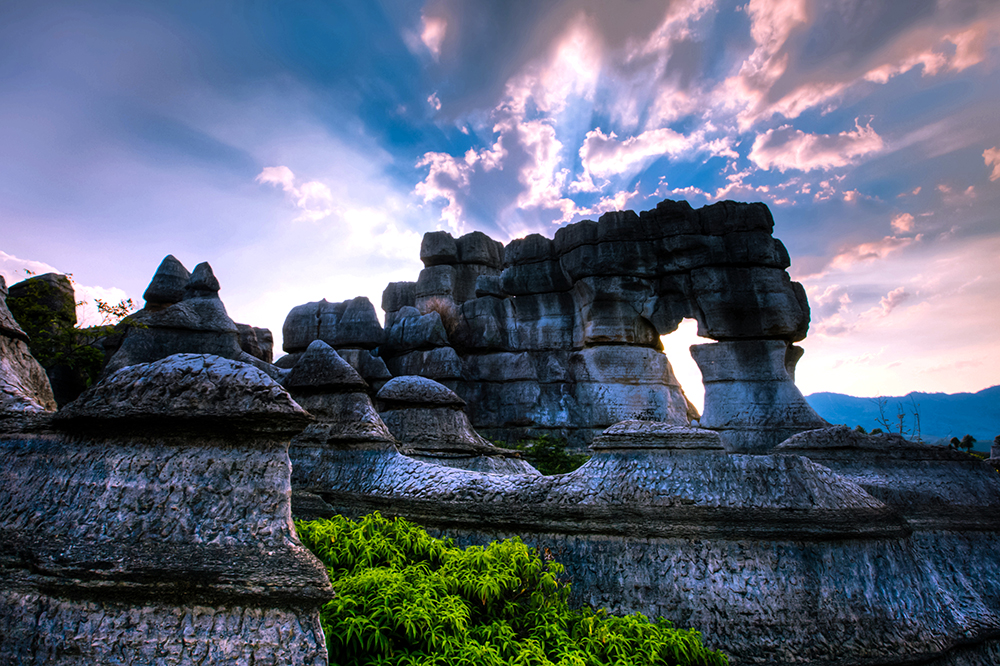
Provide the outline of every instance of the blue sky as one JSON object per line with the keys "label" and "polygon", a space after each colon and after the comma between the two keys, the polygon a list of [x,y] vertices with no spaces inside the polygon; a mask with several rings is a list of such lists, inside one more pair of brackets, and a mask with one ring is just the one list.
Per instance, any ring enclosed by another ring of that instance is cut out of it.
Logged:
{"label": "blue sky", "polygon": [[[1000,360],[1000,195],[1000,2],[955,0],[847,0],[458,2],[25,2],[0,4],[0,269],[10,283],[29,270],[72,272],[82,295],[139,299],[161,258],[171,252],[189,267],[209,260],[223,287],[221,295],[234,319],[279,331],[286,312],[301,302],[368,295],[377,306],[387,281],[416,279],[420,238],[426,230],[483,231],[504,242],[616,209],[646,210],[663,198],[687,199],[696,207],[722,199],[766,202],[794,262],[790,272],[809,292],[814,318],[796,380],[806,393],[827,390],[863,395],[976,390],[995,384]],[[695,340],[690,324],[666,341],[674,366],[697,382],[683,348]]]}

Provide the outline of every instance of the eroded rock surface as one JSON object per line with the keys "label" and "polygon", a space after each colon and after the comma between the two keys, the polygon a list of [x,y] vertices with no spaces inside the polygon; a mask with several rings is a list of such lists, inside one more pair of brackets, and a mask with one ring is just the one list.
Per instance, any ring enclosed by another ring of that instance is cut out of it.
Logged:
{"label": "eroded rock surface", "polygon": [[323,566],[299,543],[291,523],[288,438],[310,419],[268,375],[248,365],[209,355],[181,355],[127,368],[88,390],[53,421],[55,430],[0,433],[0,560],[0,651],[7,663],[247,664],[256,663],[325,665],[325,646],[317,610],[332,594]]}

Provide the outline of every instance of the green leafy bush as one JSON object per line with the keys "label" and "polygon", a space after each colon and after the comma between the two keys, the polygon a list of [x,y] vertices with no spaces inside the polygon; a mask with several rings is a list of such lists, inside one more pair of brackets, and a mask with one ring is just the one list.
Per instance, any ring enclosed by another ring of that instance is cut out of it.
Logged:
{"label": "green leafy bush", "polygon": [[517,538],[460,549],[449,539],[437,539],[403,519],[387,519],[376,513],[355,521],[339,516],[329,520],[301,521],[295,523],[302,542],[326,565],[336,596],[322,608],[321,617],[332,665],[448,665],[587,666],[603,664],[728,665],[727,657],[704,647],[698,631],[675,629],[664,619],[651,622],[641,614],[619,617],[588,609],[574,610],[568,606],[569,584],[559,578],[563,566],[543,558]]}
{"label": "green leafy bush", "polygon": [[537,437],[520,441],[509,447],[523,452],[523,458],[544,475],[564,474],[573,471],[581,466],[589,460],[591,456],[584,454],[571,454],[566,451],[567,443],[565,439],[544,434]]}

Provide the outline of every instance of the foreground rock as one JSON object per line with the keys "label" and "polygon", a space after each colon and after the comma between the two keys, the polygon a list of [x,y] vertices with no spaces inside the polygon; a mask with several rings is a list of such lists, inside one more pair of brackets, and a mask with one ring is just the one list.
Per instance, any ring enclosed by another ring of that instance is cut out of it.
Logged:
{"label": "foreground rock", "polygon": [[0,434],[0,476],[5,492],[0,495],[0,648],[4,663],[89,664],[241,664],[254,663],[326,665],[326,652],[317,610],[332,594],[323,566],[299,543],[291,523],[288,439],[308,423],[309,417],[270,377],[250,366],[211,355],[177,355],[149,364],[130,366],[88,390],[55,418],[51,428]]}
{"label": "foreground rock", "polygon": [[0,275],[0,425],[4,419],[31,413],[38,413],[56,410],[56,402],[47,375],[41,366],[31,355],[27,346],[28,337],[14,319],[6,306],[7,288],[4,278]]}
{"label": "foreground rock", "polygon": [[[879,473],[857,468],[857,484],[799,455],[728,454],[719,433],[672,424],[632,420],[615,425],[594,439],[592,460],[574,472],[554,477],[490,475],[424,463],[388,449],[340,451],[324,468],[314,468],[309,482],[315,501],[308,509],[357,515],[373,511],[402,516],[470,545],[516,535],[566,565],[575,601],[619,613],[640,612],[701,630],[707,645],[727,652],[733,664],[883,665],[920,663],[946,665],[996,663],[1000,646],[995,637],[1000,629],[1000,583],[993,574],[1000,565],[1000,540],[995,519],[1000,476],[933,471],[934,465],[955,463],[907,453],[897,461],[893,448]],[[829,453],[823,430],[804,433],[779,449]],[[920,479],[938,484],[924,494],[924,507],[937,503],[935,523],[903,498]],[[981,521],[950,520],[964,509],[984,515]],[[910,485],[893,492],[886,482],[910,476]],[[842,457],[860,457],[856,449]]]}
{"label": "foreground rock", "polygon": [[537,470],[521,458],[518,452],[497,447],[476,433],[469,422],[464,410],[465,402],[445,386],[426,378],[415,376],[401,376],[391,380],[377,393],[381,417],[400,444],[402,453],[417,459],[457,468],[499,474],[538,474]]}

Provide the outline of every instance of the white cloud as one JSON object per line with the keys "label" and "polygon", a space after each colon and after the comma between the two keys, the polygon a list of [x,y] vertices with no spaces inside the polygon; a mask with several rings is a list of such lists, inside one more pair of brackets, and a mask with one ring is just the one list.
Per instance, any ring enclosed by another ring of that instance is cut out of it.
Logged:
{"label": "white cloud", "polygon": [[875,261],[884,259],[891,254],[900,251],[915,242],[922,240],[922,236],[918,235],[914,238],[887,236],[880,240],[862,243],[845,248],[832,258],[829,265],[831,269],[846,270],[855,264]]}
{"label": "white cloud", "polygon": [[332,192],[328,186],[318,181],[310,181],[296,187],[294,173],[286,166],[265,167],[256,178],[256,182],[278,185],[291,197],[297,207],[304,212],[296,219],[303,220],[318,221],[330,216],[335,210]]}
{"label": "white cloud", "polygon": [[984,150],[983,155],[986,167],[992,166],[992,170],[990,174],[990,180],[993,181],[1000,179],[1000,147],[995,147]]}
{"label": "white cloud", "polygon": [[757,136],[748,158],[762,169],[776,168],[783,172],[789,169],[808,171],[818,169],[827,170],[852,164],[860,157],[881,150],[883,146],[882,138],[868,125],[863,127],[857,124],[855,130],[842,132],[836,135],[809,134],[786,125],[766,132]]}
{"label": "white cloud", "polygon": [[436,92],[433,92],[427,99],[428,104],[436,111],[440,111],[442,104]]}

